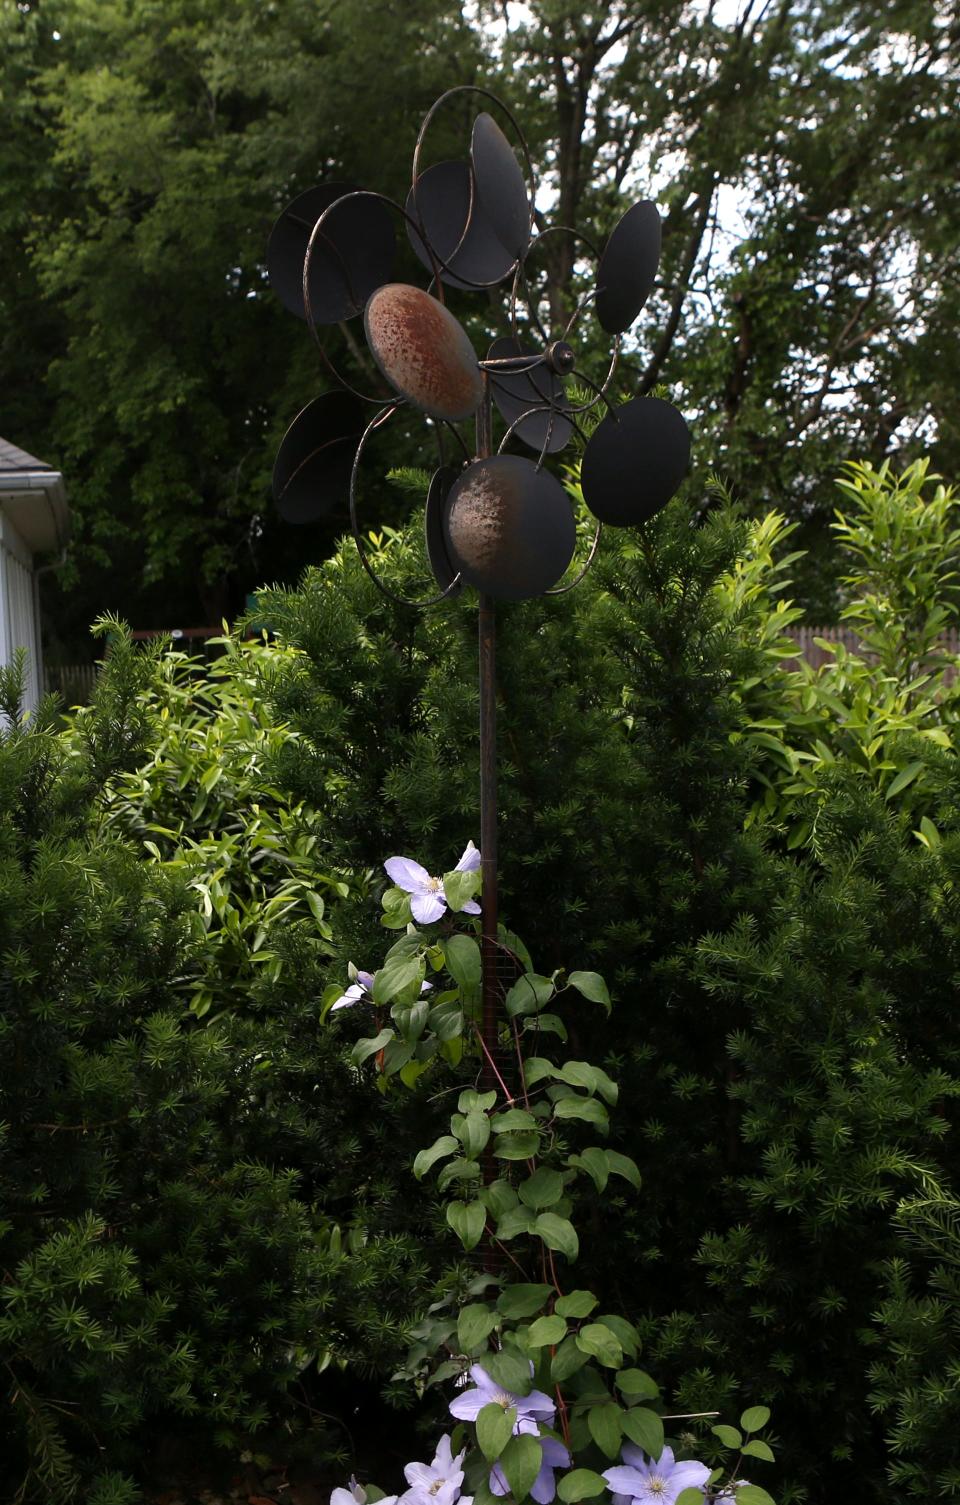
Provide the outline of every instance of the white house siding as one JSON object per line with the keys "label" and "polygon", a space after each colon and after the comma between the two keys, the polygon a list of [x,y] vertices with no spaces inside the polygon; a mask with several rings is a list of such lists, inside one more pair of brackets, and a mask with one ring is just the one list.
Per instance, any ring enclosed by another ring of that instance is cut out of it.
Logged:
{"label": "white house siding", "polygon": [[10,663],[17,648],[23,647],[27,652],[25,705],[32,710],[38,703],[42,678],[41,647],[37,616],[37,607],[31,554],[7,517],[0,516],[0,633],[0,663]]}

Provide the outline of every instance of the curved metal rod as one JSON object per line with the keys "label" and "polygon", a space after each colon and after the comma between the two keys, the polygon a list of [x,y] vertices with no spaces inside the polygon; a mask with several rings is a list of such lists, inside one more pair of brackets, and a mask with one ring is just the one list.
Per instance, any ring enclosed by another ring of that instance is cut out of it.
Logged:
{"label": "curved metal rod", "polygon": [[[313,225],[304,258],[303,277],[303,296],[306,321],[325,367],[337,382],[360,400],[369,403],[382,404],[390,398],[382,396],[371,397],[355,388],[340,373],[328,355],[319,333],[313,311],[309,284],[310,262],[318,239],[322,239],[326,248],[333,251],[343,272],[351,298],[355,304],[359,302],[350,274],[350,270],[333,238],[325,234],[323,228],[327,217],[347,200],[362,197],[374,198],[399,212],[409,223],[413,223],[403,206],[388,196],[372,190],[358,189],[342,195],[326,208]],[[438,269],[431,248],[427,247],[433,266],[436,279],[439,283]],[[438,302],[444,303],[443,293],[440,288]]]}
{"label": "curved metal rod", "polygon": [[386,403],[381,412],[375,416],[367,426],[358,444],[351,471],[349,498],[351,529],[362,565],[371,580],[381,593],[395,604],[421,609],[437,604],[450,595],[461,581],[461,575],[459,571],[448,587],[435,596],[422,600],[407,598],[394,591],[381,580],[371,566],[363,547],[357,518],[356,495],[356,479],[364,449],[372,431],[388,420],[399,408],[407,405],[405,398]]}
{"label": "curved metal rod", "polygon": [[[554,417],[559,416],[567,418],[574,430],[583,438],[585,443],[588,442],[585,432],[568,411],[548,402],[537,405],[533,405],[518,416],[507,428],[497,448],[496,454],[502,454],[505,446],[516,429],[525,419],[540,413],[550,412]],[[541,451],[541,457],[536,468],[540,469],[547,451],[545,445]],[[552,428],[552,422],[548,429],[548,441]]]}
{"label": "curved metal rod", "polygon": [[571,406],[571,412],[584,412],[591,411],[601,400],[605,403],[610,415],[616,422],[620,421],[616,409],[616,405],[611,402],[604,387],[598,385],[576,367],[570,374],[583,382],[594,391],[597,395],[590,403]]}
{"label": "curved metal rod", "polygon": [[519,140],[524,157],[531,189],[529,200],[532,221],[536,198],[537,183],[530,152],[524,133],[510,108],[492,91],[481,86],[467,84],[452,87],[444,92],[429,109],[421,124],[415,145],[412,163],[412,187],[420,175],[419,164],[426,133],[434,116],[441,107],[454,96],[467,93],[480,95],[495,104],[506,116]]}
{"label": "curved metal rod", "polygon": [[[522,260],[524,269],[523,281],[528,309],[539,331],[548,344],[551,338],[545,332],[530,298],[529,289],[525,274],[525,265],[527,260],[549,236],[559,233],[567,234],[584,243],[594,258],[599,263],[600,253],[592,239],[583,232],[569,226],[561,225],[551,225],[542,230],[529,244]],[[578,304],[573,316],[567,325],[561,338],[565,339],[582,309],[582,305]],[[512,326],[516,335],[515,303],[518,282],[515,276],[513,291]],[[596,296],[594,292],[588,296]]]}
{"label": "curved metal rod", "polygon": [[546,595],[559,595],[569,592],[582,582],[592,565],[598,548],[603,526],[601,521],[597,519],[597,525],[589,552],[583,565],[573,580],[564,585],[550,588],[542,594]]}
{"label": "curved metal rod", "polygon": [[518,261],[511,292],[511,328],[513,336],[519,342],[516,312],[518,286],[522,280],[528,312],[537,331],[547,345],[551,344],[550,336],[540,319],[531,297],[525,271],[527,255]]}
{"label": "curved metal rod", "polygon": [[[499,285],[514,271],[517,264],[515,259],[502,275],[490,281],[474,281],[452,265],[454,259],[465,243],[472,225],[477,204],[476,186],[472,169],[468,169],[470,195],[466,220],[457,243],[449,255],[449,261],[444,259],[428,237],[422,215],[417,204],[417,188],[421,178],[416,179],[411,189],[413,205],[417,215],[417,235],[430,256],[453,278],[468,290],[489,290]],[[428,290],[433,290],[434,278]]]}

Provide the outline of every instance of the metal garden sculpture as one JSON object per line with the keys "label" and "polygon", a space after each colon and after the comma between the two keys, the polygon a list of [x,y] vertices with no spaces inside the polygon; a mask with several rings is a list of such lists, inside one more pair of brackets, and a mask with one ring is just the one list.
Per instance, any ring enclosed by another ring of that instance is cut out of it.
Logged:
{"label": "metal garden sculpture", "polygon": [[[299,195],[280,216],[269,238],[268,269],[273,288],[288,309],[305,321],[338,388],[316,397],[294,419],[277,453],[272,485],[279,512],[290,523],[308,522],[345,500],[363,566],[381,591],[404,606],[430,607],[472,585],[479,593],[483,1010],[483,1036],[490,1060],[498,1027],[495,637],[495,603],[566,592],[583,579],[595,555],[603,525],[638,525],[666,505],[689,467],[690,432],[677,408],[655,397],[637,397],[616,406],[609,397],[623,335],[639,316],[654,286],[661,245],[660,217],[652,201],[638,201],[622,215],[601,253],[584,233],[560,224],[534,229],[535,182],[527,144],[510,110],[486,89],[464,86],[446,91],[425,116],[414,151],[411,188],[403,205],[382,194],[341,184],[322,184]],[[379,579],[365,549],[358,521],[358,482],[369,437],[405,406],[427,415],[439,443],[439,460],[425,499],[425,545],[437,589],[422,600],[407,600]],[[527,264],[551,235],[571,235],[596,263],[596,282],[561,329],[544,327]],[[494,117],[486,110],[473,123],[468,161],[444,161],[420,170],[425,138],[438,109],[462,94],[478,95],[502,115],[516,136],[526,171]],[[566,446],[585,412],[602,404],[607,412],[586,442],[581,461],[581,494],[598,523],[585,559],[567,580],[578,536],[570,498],[544,462]],[[321,331],[362,315],[368,349],[388,388],[384,395],[364,395],[341,376],[330,361]],[[509,330],[479,358],[464,328],[445,305],[445,288],[482,292],[506,286]],[[579,369],[573,340],[579,323],[591,312],[613,343],[608,370],[600,386]],[[426,288],[392,280],[398,222],[430,279]],[[577,404],[567,392],[569,378],[594,395]],[[494,408],[504,430],[494,448]],[[460,429],[473,420],[470,439]],[[453,440],[455,461],[443,439]]]}

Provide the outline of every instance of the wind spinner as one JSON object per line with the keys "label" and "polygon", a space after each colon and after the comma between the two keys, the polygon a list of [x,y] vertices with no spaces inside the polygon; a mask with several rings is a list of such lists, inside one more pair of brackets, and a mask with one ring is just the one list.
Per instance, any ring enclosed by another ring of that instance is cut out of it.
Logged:
{"label": "wind spinner", "polygon": [[[316,396],[294,419],[281,442],[273,471],[273,493],[280,514],[290,523],[306,523],[346,502],[360,560],[380,591],[399,604],[428,608],[472,586],[479,594],[483,1017],[486,1062],[491,1062],[498,1030],[495,636],[495,603],[563,593],[580,583],[594,559],[603,527],[641,524],[668,503],[689,468],[690,434],[680,411],[662,399],[639,396],[617,405],[609,397],[623,335],[639,316],[653,288],[661,250],[661,220],[653,202],[634,202],[618,222],[601,253],[585,233],[562,225],[534,228],[535,181],[527,143],[510,109],[487,89],[462,85],[443,94],[424,117],[413,154],[411,187],[404,205],[381,193],[340,183],[320,184],[299,195],[281,214],[271,233],[266,257],[271,284],[285,306],[306,323],[337,389]],[[439,455],[424,501],[425,544],[436,589],[419,601],[402,596],[377,576],[364,545],[357,514],[361,464],[371,436],[402,409],[416,409],[432,422]],[[554,235],[570,235],[596,265],[596,283],[561,327],[545,327],[527,264]],[[474,119],[468,159],[420,167],[427,132],[439,108],[464,93],[480,96],[505,119],[517,142],[524,165],[487,109]],[[386,387],[380,395],[360,392],[334,368],[321,331],[362,316],[366,345]],[[505,318],[509,328],[479,357],[462,325],[446,306],[445,288],[484,293],[507,287]],[[585,442],[581,462],[581,493],[597,524],[585,559],[566,580],[576,551],[577,531],[570,497],[544,462],[564,449],[576,431]],[[574,332],[589,315],[612,340],[608,369],[600,386],[578,367]],[[429,278],[427,287],[392,280],[399,225]],[[588,439],[579,420],[601,403],[607,411]],[[593,396],[576,403],[567,389],[572,380]],[[494,448],[494,407],[503,425]]]}

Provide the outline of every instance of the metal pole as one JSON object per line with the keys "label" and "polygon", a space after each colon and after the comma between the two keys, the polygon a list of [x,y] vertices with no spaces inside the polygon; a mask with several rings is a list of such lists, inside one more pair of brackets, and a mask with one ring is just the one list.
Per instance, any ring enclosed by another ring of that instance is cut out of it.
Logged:
{"label": "metal pole", "polygon": [[[478,627],[480,716],[480,820],[482,885],[481,908],[482,1018],[481,1029],[484,1048],[481,1079],[485,1091],[497,1085],[492,1063],[496,1050],[498,1026],[497,945],[498,921],[497,869],[496,668],[496,631],[495,604],[491,597],[481,594],[479,600]],[[490,455],[492,420],[488,377],[484,376],[484,398],[477,413],[476,428],[477,459]]]}
{"label": "metal pole", "polygon": [[482,1031],[484,1053],[482,1079],[484,1091],[497,1085],[490,1058],[495,1054],[498,1029],[497,946],[498,914],[497,889],[497,816],[495,610],[492,598],[481,595],[479,605],[480,764],[480,817],[482,890],[481,899]]}

